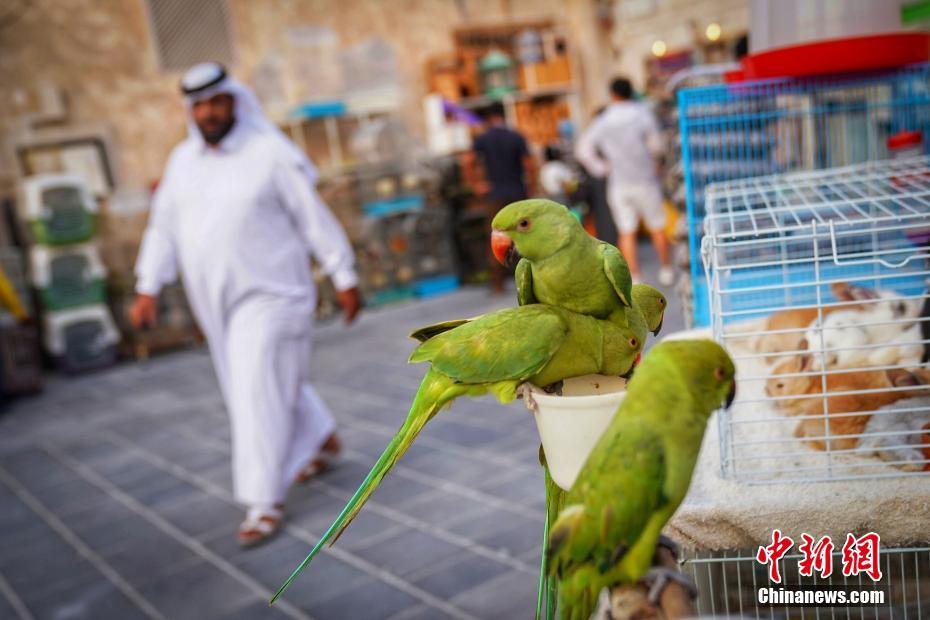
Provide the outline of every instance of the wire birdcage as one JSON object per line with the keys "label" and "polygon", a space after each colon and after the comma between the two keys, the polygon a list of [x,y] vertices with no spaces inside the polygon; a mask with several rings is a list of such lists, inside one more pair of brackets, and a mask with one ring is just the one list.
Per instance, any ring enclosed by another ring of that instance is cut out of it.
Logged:
{"label": "wire birdcage", "polygon": [[800,79],[789,78],[681,89],[678,94],[679,125],[689,229],[694,323],[702,327],[709,324],[707,293],[702,276],[699,256],[705,212],[705,189],[710,183],[772,174],[821,169],[884,159],[889,156],[887,139],[903,131],[921,132],[924,154],[930,145],[930,65],[915,65],[891,72],[863,75],[822,76]]}
{"label": "wire birdcage", "polygon": [[930,337],[930,304],[927,292],[930,250],[930,158],[919,158],[869,163],[821,171],[770,176],[711,185],[707,190],[707,213],[702,250],[714,337],[730,350],[737,365],[741,395],[736,406],[718,415],[722,472],[725,477],[750,483],[876,478],[930,474],[930,371],[925,365]]}
{"label": "wire birdcage", "polygon": [[[839,567],[842,559],[840,550],[833,553],[834,571],[827,579],[818,576],[802,577],[798,569],[799,554],[788,554],[778,562],[783,581],[780,585],[769,582],[767,567],[757,562],[754,548],[697,553],[683,561],[682,570],[694,580],[698,587],[697,611],[700,617],[719,618],[760,618],[779,619],[796,618],[837,619],[919,619],[930,615],[930,547],[916,546],[903,548],[881,548],[879,559],[883,578],[877,583],[861,575],[845,577]],[[806,588],[856,590],[868,592],[880,590],[882,602],[859,605],[813,607],[760,604],[758,593],[761,588],[773,589],[799,587]]]}

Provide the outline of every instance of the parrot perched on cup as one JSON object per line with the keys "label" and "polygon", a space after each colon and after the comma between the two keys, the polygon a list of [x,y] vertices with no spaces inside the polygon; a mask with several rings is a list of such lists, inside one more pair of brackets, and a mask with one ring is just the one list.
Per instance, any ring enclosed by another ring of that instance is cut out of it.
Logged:
{"label": "parrot perched on cup", "polygon": [[629,373],[641,353],[645,335],[634,334],[630,328],[544,304],[532,304],[502,310],[469,320],[448,322],[418,330],[413,335],[422,342],[410,356],[409,362],[430,362],[431,366],[422,381],[406,419],[359,488],[332,525],[275,595],[272,602],[282,593],[328,541],[332,544],[355,517],[381,481],[412,444],[426,423],[442,409],[460,396],[479,396],[490,393],[503,403],[511,402],[517,395],[517,387],[526,381],[541,386],[556,384],[567,378],[589,374],[621,376]]}
{"label": "parrot perched on cup", "polygon": [[515,277],[519,304],[546,303],[603,319],[619,318],[621,323],[625,321],[624,309],[632,305],[632,277],[626,261],[616,247],[590,236],[571,212],[564,206],[546,199],[529,199],[512,203],[500,210],[492,220],[491,248],[498,261],[506,265],[516,265]]}
{"label": "parrot perched on cup", "polygon": [[[647,330],[657,336],[661,329],[668,301],[660,291],[646,284],[634,284],[632,288],[633,307],[624,309],[632,331],[644,339]],[[552,480],[545,462],[545,456],[540,446],[540,461],[545,471],[546,505],[547,509],[543,535],[544,547],[548,536],[548,531],[556,516],[560,512],[564,499],[565,492]],[[551,619],[554,607],[554,599],[558,590],[557,581],[546,576],[547,568],[546,557],[543,553],[539,580],[537,606],[537,616]]]}
{"label": "parrot perched on cup", "polygon": [[558,606],[561,620],[587,620],[596,606],[601,589],[619,584],[644,582],[650,588],[649,599],[655,604],[669,580],[685,581],[693,592],[693,585],[677,571],[651,567],[662,529],[687,494],[709,416],[724,403],[729,406],[735,396],[735,366],[723,347],[709,340],[661,342],[646,356],[628,386],[627,393],[615,417],[587,459],[550,530],[547,551],[548,573],[559,580]]}

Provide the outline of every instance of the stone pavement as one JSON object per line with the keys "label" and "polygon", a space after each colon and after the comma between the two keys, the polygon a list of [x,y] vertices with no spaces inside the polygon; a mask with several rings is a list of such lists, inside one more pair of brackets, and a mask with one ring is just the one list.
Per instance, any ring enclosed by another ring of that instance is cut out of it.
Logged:
{"label": "stone pavement", "polygon": [[[533,613],[544,504],[534,423],[519,403],[504,408],[490,400],[462,400],[432,421],[335,547],[326,550],[272,609],[265,603],[331,522],[400,424],[425,367],[404,363],[414,343],[405,336],[414,327],[443,319],[468,316],[511,304],[512,296],[491,298],[483,289],[467,289],[442,298],[370,312],[351,330],[333,323],[319,328],[314,353],[314,382],[338,418],[347,453],[339,466],[313,483],[294,489],[289,498],[287,527],[273,542],[252,551],[239,550],[233,534],[243,514],[230,495],[229,428],[208,357],[203,350],[180,352],[78,378],[53,378],[41,396],[15,402],[0,418],[0,618],[73,619],[191,618],[263,619],[268,618],[362,619],[527,618]],[[665,324],[669,332],[681,323],[674,306]]]}

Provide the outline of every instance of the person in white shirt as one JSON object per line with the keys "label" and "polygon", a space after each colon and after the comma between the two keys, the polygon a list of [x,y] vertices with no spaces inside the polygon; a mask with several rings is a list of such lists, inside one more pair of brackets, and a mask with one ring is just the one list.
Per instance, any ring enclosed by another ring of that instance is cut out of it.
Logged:
{"label": "person in white shirt", "polygon": [[360,307],[353,253],[344,231],[315,190],[317,171],[307,157],[264,116],[253,93],[216,63],[204,63],[191,68],[181,81],[188,117],[188,137],[173,149],[154,198],[136,265],[136,298],[129,315],[134,325],[142,327],[156,323],[158,291],[180,274],[193,311],[206,338],[232,426],[233,494],[249,509],[237,535],[241,545],[251,546],[265,541],[280,529],[286,492],[294,481],[306,479],[320,470],[340,450],[332,415],[307,380],[316,292],[308,258],[311,253],[333,281],[347,321],[353,321]]}
{"label": "person in white shirt", "polygon": [[662,138],[654,115],[643,105],[632,100],[633,90],[630,81],[625,78],[616,78],[610,86],[612,102],[592,123],[579,139],[576,149],[576,157],[594,177],[607,177],[609,206],[619,232],[619,245],[635,280],[641,279],[637,257],[636,234],[641,220],[645,223],[660,259],[659,283],[668,287],[674,283],[674,272],[671,266],[668,240],[664,231],[666,220],[658,171],[658,159],[662,151]]}

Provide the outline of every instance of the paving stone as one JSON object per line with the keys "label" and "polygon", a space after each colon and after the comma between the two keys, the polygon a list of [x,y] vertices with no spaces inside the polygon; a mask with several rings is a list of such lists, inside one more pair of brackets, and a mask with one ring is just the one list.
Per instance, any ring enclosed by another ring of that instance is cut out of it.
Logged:
{"label": "paving stone", "polygon": [[206,617],[222,617],[228,612],[234,611],[253,598],[254,594],[237,581],[206,562],[201,562],[175,573],[164,576],[143,586],[139,591],[145,598],[153,603],[165,616],[174,620],[199,620]]}
{"label": "paving stone", "polygon": [[232,533],[243,517],[243,510],[226,501],[210,495],[201,494],[190,498],[183,496],[179,501],[165,504],[159,504],[155,511],[162,517],[189,535],[197,537],[207,532],[226,527]]}
{"label": "paving stone", "polygon": [[408,501],[412,501],[426,493],[433,491],[435,488],[419,482],[396,474],[389,474],[379,485],[372,497],[376,501],[387,506],[399,505]]}
{"label": "paving stone", "polygon": [[451,599],[459,593],[481,585],[512,569],[505,565],[490,559],[472,554],[463,554],[462,559],[453,564],[439,567],[435,570],[431,570],[424,576],[414,581],[415,585],[445,600]]}
{"label": "paving stone", "polygon": [[124,578],[135,586],[139,586],[151,582],[170,569],[186,562],[190,562],[196,557],[193,551],[169,535],[153,527],[135,532],[129,542],[103,554],[104,559]]}
{"label": "paving stone", "polygon": [[134,603],[107,581],[99,581],[89,587],[58,595],[55,599],[45,598],[29,602],[28,606],[37,618],[73,619],[78,620],[119,619],[131,620],[149,618]]}
{"label": "paving stone", "polygon": [[102,442],[99,438],[93,437],[89,437],[78,441],[72,442],[68,445],[59,446],[71,457],[86,465],[91,465],[97,462],[110,459],[123,453],[124,449],[108,442]]}
{"label": "paving stone", "polygon": [[416,498],[415,501],[407,502],[397,507],[400,511],[421,521],[447,529],[450,523],[460,522],[481,514],[486,510],[486,505],[474,499],[453,493],[442,491],[433,491],[433,492]]}
{"label": "paving stone", "polygon": [[417,462],[415,466],[418,471],[450,481],[466,485],[471,485],[494,478],[503,472],[502,465],[477,458],[466,457],[446,452],[438,452],[433,455]]}
{"label": "paving stone", "polygon": [[545,487],[543,470],[541,466],[536,474],[526,474],[520,473],[513,477],[499,481],[492,481],[488,484],[479,486],[481,491],[515,503],[533,502],[538,500],[545,501]]}
{"label": "paving stone", "polygon": [[[353,589],[358,584],[371,579],[370,575],[358,568],[350,565],[326,553],[318,556],[286,593],[286,598],[296,605],[303,607],[326,600]],[[235,565],[272,590],[277,590],[306,556],[310,549],[310,544],[283,533],[267,545],[239,555],[234,560]]]}
{"label": "paving stone", "polygon": [[493,620],[505,618],[530,617],[535,609],[538,581],[536,576],[516,571],[511,571],[487,583],[460,593],[450,601],[478,618]]}
{"label": "paving stone", "polygon": [[518,517],[511,517],[508,521],[504,522],[500,530],[486,536],[481,537],[476,541],[483,545],[497,551],[503,551],[514,557],[542,547],[543,523],[542,519],[535,521]]}
{"label": "paving stone", "polygon": [[450,619],[455,617],[448,614],[435,607],[430,606],[426,604],[420,604],[403,610],[392,616],[390,620],[441,620]]}
{"label": "paving stone", "polygon": [[466,553],[461,548],[440,539],[430,534],[416,530],[409,530],[401,533],[397,536],[361,549],[357,554],[375,565],[385,569],[393,574],[403,576],[421,568],[450,556],[461,553]]}
{"label": "paving stone", "polygon": [[258,599],[253,602],[248,603],[236,610],[228,612],[223,615],[223,620],[283,620],[290,617],[278,608],[269,605],[267,600]]}
{"label": "paving stone", "polygon": [[43,450],[30,448],[3,457],[0,461],[0,465],[20,481],[53,479],[57,477],[70,478],[73,474],[57,461]]}
{"label": "paving stone", "polygon": [[99,552],[105,552],[134,544],[138,535],[151,530],[154,526],[141,516],[127,508],[121,506],[116,510],[95,515],[88,515],[87,518],[77,523],[69,523],[69,527],[76,533],[81,540]]}
{"label": "paving stone", "polygon": [[327,620],[379,620],[388,618],[399,611],[409,607],[418,601],[414,596],[379,581],[371,581],[359,585],[352,590],[323,602],[309,606],[309,612],[316,617],[323,618]]}
{"label": "paving stone", "polygon": [[0,570],[15,569],[28,560],[35,558],[40,558],[53,554],[68,551],[69,546],[42,522],[37,522],[26,528],[8,531],[11,533],[0,538]]}
{"label": "paving stone", "polygon": [[[10,602],[8,602],[6,598],[0,595],[0,618],[8,618],[12,620],[19,617],[16,611]],[[0,576],[2,576],[1,572]]]}
{"label": "paving stone", "polygon": [[57,485],[34,489],[29,489],[30,493],[42,503],[44,507],[59,516],[63,516],[83,509],[97,505],[106,500],[109,496],[99,488],[82,479],[74,479]]}
{"label": "paving stone", "polygon": [[[447,528],[451,532],[468,538],[475,541],[485,540],[514,527],[523,527],[534,530],[537,526],[536,522],[524,516],[505,510],[489,506],[485,506],[482,512],[466,520],[452,524]],[[541,514],[538,525],[541,538],[543,516]]]}
{"label": "paving stone", "polygon": [[29,556],[21,556],[17,563],[3,566],[4,573],[13,588],[22,594],[27,594],[33,591],[40,594],[43,590],[42,583],[66,582],[71,580],[73,574],[84,572],[90,565],[82,558],[70,546],[64,547],[56,545],[53,553],[48,553],[44,556],[42,562],[28,562]]}
{"label": "paving stone", "polygon": [[[424,431],[423,435],[467,447],[482,447],[501,437],[500,429],[484,428],[442,419],[437,419],[429,424]],[[455,414],[450,413],[450,418]]]}

